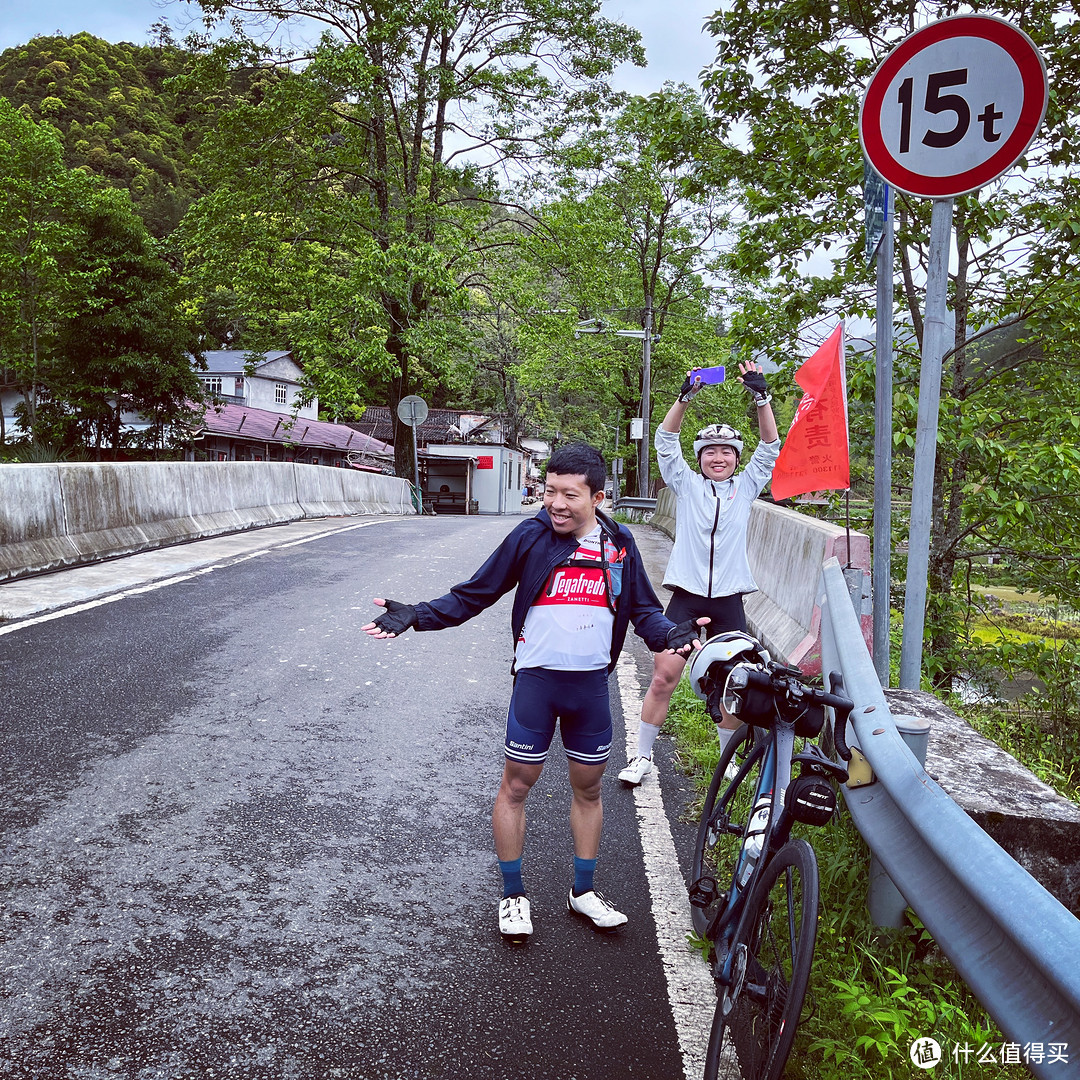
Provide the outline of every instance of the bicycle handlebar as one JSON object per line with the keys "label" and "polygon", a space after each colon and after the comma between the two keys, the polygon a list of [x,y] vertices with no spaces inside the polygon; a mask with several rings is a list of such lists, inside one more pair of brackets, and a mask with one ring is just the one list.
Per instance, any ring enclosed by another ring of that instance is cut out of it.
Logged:
{"label": "bicycle handlebar", "polygon": [[835,711],[833,738],[839,756],[845,761],[849,761],[852,755],[846,741],[845,729],[848,716],[854,707],[854,702],[845,696],[829,692],[806,684],[799,669],[778,665],[767,669],[746,665],[745,670],[747,685],[756,687],[776,697],[780,697],[790,706],[813,705],[829,707]]}

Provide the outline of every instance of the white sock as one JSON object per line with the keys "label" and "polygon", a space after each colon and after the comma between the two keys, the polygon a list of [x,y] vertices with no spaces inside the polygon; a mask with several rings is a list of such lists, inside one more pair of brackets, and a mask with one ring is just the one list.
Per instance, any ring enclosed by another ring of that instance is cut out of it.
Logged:
{"label": "white sock", "polygon": [[717,732],[721,754],[724,752],[729,742],[737,733],[738,729],[728,729],[717,725]]}
{"label": "white sock", "polygon": [[643,721],[639,721],[639,725],[637,741],[637,756],[651,758],[653,747],[660,731],[660,727],[649,724]]}

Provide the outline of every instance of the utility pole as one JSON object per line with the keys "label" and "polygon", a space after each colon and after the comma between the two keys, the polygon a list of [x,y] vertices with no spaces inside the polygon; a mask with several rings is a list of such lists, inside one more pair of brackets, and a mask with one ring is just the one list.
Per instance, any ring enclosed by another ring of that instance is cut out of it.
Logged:
{"label": "utility pole", "polygon": [[651,381],[651,345],[660,338],[653,335],[653,317],[652,294],[646,294],[645,300],[644,327],[641,331],[621,330],[610,330],[601,319],[592,319],[579,322],[575,330],[575,337],[582,334],[610,333],[617,336],[641,339],[643,344],[642,407],[642,424],[643,432],[637,452],[638,470],[638,496],[644,498],[648,497],[650,409]]}
{"label": "utility pole", "polygon": [[643,346],[642,414],[643,422],[643,435],[638,448],[638,494],[640,498],[648,498],[649,489],[651,382],[652,305],[652,294],[647,292],[645,308]]}

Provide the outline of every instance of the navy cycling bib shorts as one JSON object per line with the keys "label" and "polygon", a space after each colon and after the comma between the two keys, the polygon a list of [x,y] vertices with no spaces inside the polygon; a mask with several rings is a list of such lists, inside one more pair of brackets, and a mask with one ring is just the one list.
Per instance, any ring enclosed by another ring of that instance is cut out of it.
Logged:
{"label": "navy cycling bib shorts", "polygon": [[525,668],[517,672],[507,716],[505,746],[505,758],[525,764],[542,765],[546,759],[554,734],[557,722],[561,722],[561,737],[567,758],[588,765],[605,764],[610,754],[613,732],[609,695],[607,669],[581,671],[538,668]]}

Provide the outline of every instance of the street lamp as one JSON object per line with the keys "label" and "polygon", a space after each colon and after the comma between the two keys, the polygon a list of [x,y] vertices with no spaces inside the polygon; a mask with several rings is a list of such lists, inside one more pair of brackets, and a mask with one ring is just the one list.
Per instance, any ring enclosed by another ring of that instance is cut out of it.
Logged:
{"label": "street lamp", "polygon": [[651,385],[651,345],[661,337],[653,334],[653,311],[651,294],[646,294],[644,330],[611,330],[599,319],[580,321],[575,331],[575,336],[584,333],[608,333],[618,336],[642,340],[642,359],[643,365],[642,388],[642,429],[638,449],[638,497],[648,498],[650,409]]}

